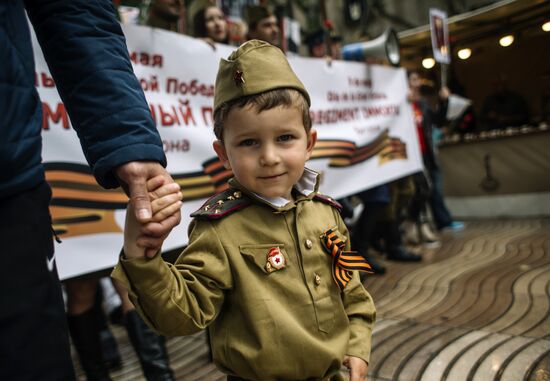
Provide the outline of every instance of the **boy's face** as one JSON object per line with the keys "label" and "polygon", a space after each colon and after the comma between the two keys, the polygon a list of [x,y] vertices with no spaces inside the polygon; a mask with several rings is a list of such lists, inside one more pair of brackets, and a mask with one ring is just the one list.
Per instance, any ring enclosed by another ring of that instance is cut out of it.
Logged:
{"label": "boy's face", "polygon": [[232,170],[237,180],[250,191],[267,198],[283,197],[291,201],[291,190],[303,174],[305,163],[310,157],[316,140],[316,131],[312,129],[309,133],[305,130],[302,119],[302,112],[296,107],[278,107],[258,113],[256,109],[250,106],[232,109],[224,122],[223,133],[224,142],[214,141],[214,148],[225,167]]}

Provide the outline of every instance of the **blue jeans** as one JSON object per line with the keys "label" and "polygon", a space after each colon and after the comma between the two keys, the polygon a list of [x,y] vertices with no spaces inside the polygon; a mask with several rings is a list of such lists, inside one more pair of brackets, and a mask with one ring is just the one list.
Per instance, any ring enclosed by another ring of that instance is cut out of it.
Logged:
{"label": "blue jeans", "polygon": [[432,181],[432,187],[429,200],[430,205],[436,226],[438,230],[450,226],[453,221],[452,217],[450,213],[445,204],[443,196],[442,187],[442,177],[441,173],[438,168],[432,168],[428,171]]}

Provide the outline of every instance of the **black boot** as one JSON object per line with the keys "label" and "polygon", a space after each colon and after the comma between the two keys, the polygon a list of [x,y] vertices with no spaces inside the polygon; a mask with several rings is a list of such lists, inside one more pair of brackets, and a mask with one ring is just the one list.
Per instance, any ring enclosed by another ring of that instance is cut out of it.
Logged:
{"label": "black boot", "polygon": [[386,268],[372,257],[364,255],[362,255],[365,259],[371,266],[373,273],[378,275],[382,275],[386,273]]}
{"label": "black boot", "polygon": [[79,356],[80,362],[88,381],[111,381],[108,371],[103,361],[101,348],[100,335],[100,331],[95,308],[89,310],[79,315],[68,315],[68,325],[73,344]]}
{"label": "black boot", "polygon": [[397,220],[388,220],[383,223],[383,234],[385,245],[385,252],[388,259],[393,261],[414,262],[422,261],[422,255],[411,253],[406,250],[402,243],[401,234]]}
{"label": "black boot", "polygon": [[116,340],[106,324],[100,331],[100,339],[102,351],[102,357],[106,366],[110,370],[116,370],[121,369],[122,365],[122,361]]}
{"label": "black boot", "polygon": [[121,357],[116,340],[108,325],[107,317],[102,308],[103,298],[103,294],[101,284],[99,284],[96,294],[94,308],[97,313],[97,317],[99,329],[99,333],[103,360],[109,370],[116,370],[122,368],[122,362]]}
{"label": "black boot", "polygon": [[145,377],[149,381],[175,381],[172,371],[169,365],[168,357],[165,345],[164,337],[158,335],[148,327],[135,310],[126,313],[126,326],[129,337],[133,347],[137,354]]}
{"label": "black boot", "polygon": [[387,251],[387,258],[392,261],[413,262],[418,262],[422,260],[422,256],[408,251],[402,246],[397,246],[395,247],[389,247]]}

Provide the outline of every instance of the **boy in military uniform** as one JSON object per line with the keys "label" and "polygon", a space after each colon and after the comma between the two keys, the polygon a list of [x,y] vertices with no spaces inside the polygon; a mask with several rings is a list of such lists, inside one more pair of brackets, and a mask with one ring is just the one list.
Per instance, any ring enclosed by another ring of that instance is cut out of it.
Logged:
{"label": "boy in military uniform", "polygon": [[[112,275],[127,285],[131,299],[150,326],[160,333],[169,336],[192,334],[208,327],[214,361],[230,380],[341,380],[341,364],[349,367],[352,381],[363,380],[367,373],[375,311],[371,297],[364,289],[355,270],[370,270],[362,258],[349,250],[348,230],[339,214],[339,204],[318,192],[318,174],[304,166],[311,154],[316,138],[309,115],[310,96],[290,67],[281,50],[263,41],[253,40],[242,45],[226,60],[221,59],[214,103],[215,135],[214,149],[225,167],[232,170],[234,175],[227,190],[212,197],[195,213],[189,228],[189,243],[174,265],[164,263],[159,254],[149,259],[135,243],[138,230],[130,210],[127,216],[124,251]],[[170,204],[160,212],[169,215],[176,204],[175,191],[164,186],[152,193],[154,212]]]}

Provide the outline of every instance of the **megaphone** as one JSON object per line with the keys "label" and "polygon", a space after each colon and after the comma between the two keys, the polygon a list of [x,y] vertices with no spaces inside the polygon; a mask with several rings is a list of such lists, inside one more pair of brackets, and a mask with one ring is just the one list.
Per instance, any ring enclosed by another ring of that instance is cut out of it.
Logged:
{"label": "megaphone", "polygon": [[375,39],[370,41],[354,43],[343,46],[342,53],[344,60],[363,61],[367,58],[371,57],[380,58],[387,58],[390,63],[394,66],[398,66],[400,62],[399,44],[397,34],[392,28],[388,28],[384,33]]}

